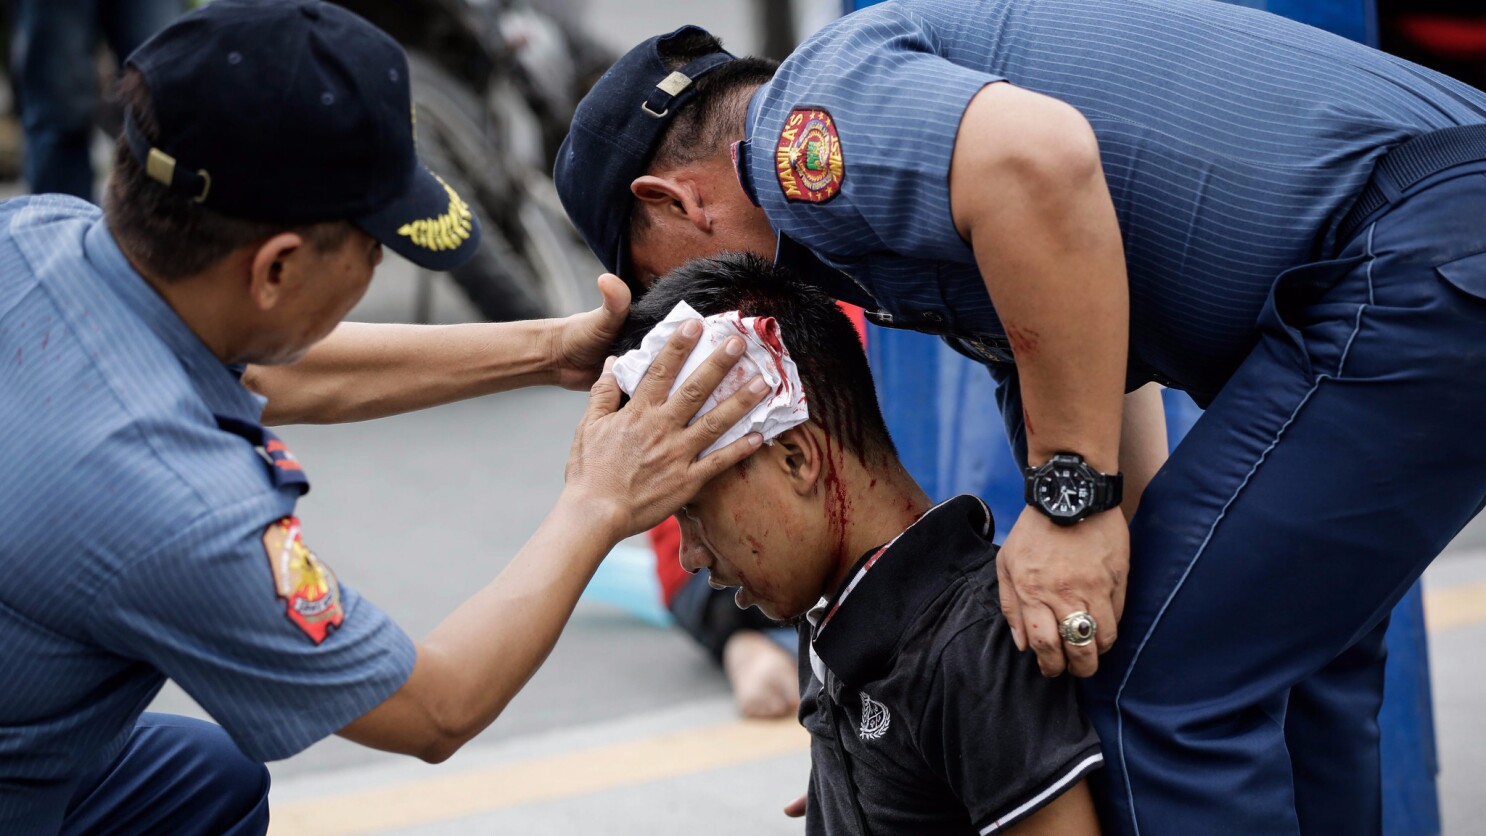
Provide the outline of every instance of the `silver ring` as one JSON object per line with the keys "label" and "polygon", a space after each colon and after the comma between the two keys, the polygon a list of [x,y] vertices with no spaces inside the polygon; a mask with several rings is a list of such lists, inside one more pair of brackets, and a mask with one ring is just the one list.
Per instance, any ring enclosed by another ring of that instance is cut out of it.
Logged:
{"label": "silver ring", "polygon": [[1097,624],[1091,615],[1085,611],[1076,611],[1061,620],[1059,627],[1059,633],[1063,640],[1071,646],[1078,647],[1086,646],[1093,642],[1097,629]]}

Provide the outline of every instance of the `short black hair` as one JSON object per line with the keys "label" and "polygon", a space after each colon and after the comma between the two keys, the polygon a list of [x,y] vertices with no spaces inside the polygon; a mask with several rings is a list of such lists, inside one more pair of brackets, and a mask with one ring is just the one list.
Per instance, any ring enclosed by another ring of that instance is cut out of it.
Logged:
{"label": "short black hair", "polygon": [[[147,176],[122,134],[118,138],[114,164],[105,193],[103,209],[110,230],[122,247],[156,278],[169,282],[201,273],[238,248],[259,243],[285,231],[298,233],[319,252],[333,251],[344,243],[352,228],[349,222],[338,221],[305,225],[274,224],[229,217],[195,202],[192,197],[175,192]],[[116,92],[121,104],[129,109],[149,143],[158,142],[158,127],[151,104],[150,93],[141,73],[129,67],[121,78]]]}
{"label": "short black hair", "polygon": [[[742,132],[752,91],[773,78],[779,64],[771,59],[756,57],[743,57],[720,66],[695,81],[691,98],[672,118],[655,150],[649,166],[651,170],[663,170],[689,164],[718,153],[733,136]],[[676,70],[693,60],[722,50],[721,40],[704,31],[691,31],[660,42],[657,48],[667,69]],[[646,228],[649,220],[636,201],[630,214],[631,233]]]}
{"label": "short black hair", "polygon": [[752,254],[726,253],[718,257],[693,260],[662,277],[633,306],[613,349],[617,355],[638,347],[644,337],[683,300],[705,317],[737,310],[743,316],[774,317],[787,350],[797,366],[812,421],[865,463],[869,455],[897,456],[881,413],[870,371],[857,330],[831,297],[790,273]]}

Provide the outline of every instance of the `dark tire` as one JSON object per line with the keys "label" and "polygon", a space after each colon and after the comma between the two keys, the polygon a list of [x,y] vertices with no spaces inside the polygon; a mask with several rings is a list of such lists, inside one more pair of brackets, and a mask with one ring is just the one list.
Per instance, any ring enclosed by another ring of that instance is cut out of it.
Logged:
{"label": "dark tire", "polygon": [[482,244],[469,262],[450,272],[450,276],[487,320],[502,321],[540,318],[552,315],[540,277],[512,243],[500,218],[502,207],[489,202],[503,198],[513,202],[517,192],[516,183],[502,172],[497,149],[491,149],[485,133],[482,107],[475,93],[425,55],[409,51],[412,95],[417,117],[419,155],[425,164],[465,198],[482,226]]}

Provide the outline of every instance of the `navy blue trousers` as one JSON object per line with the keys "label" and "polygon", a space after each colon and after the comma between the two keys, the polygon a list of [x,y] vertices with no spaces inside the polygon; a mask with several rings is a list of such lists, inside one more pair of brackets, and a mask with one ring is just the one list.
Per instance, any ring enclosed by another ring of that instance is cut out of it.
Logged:
{"label": "navy blue trousers", "polygon": [[1336,258],[1283,273],[1261,318],[1260,341],[1149,486],[1132,526],[1129,589],[1118,640],[1084,688],[1085,705],[1105,747],[1106,768],[1097,785],[1107,833],[1367,836],[1382,831],[1377,717],[1382,695],[1387,613],[1486,499],[1486,163],[1471,163],[1435,175],[1397,198],[1353,235]]}
{"label": "navy blue trousers", "polygon": [[94,176],[89,154],[99,99],[95,50],[101,35],[122,65],[123,60],[149,37],[186,10],[185,0],[16,0],[15,9],[12,70],[17,80],[21,102],[21,116],[26,140],[25,177],[33,193],[67,193],[92,201]]}
{"label": "navy blue trousers", "polygon": [[244,755],[220,727],[207,722],[164,714],[144,714],[137,722],[122,751],[108,766],[81,782],[68,807],[61,832],[65,836],[102,836],[106,834],[150,834],[154,836],[260,836],[268,831],[268,769]]}

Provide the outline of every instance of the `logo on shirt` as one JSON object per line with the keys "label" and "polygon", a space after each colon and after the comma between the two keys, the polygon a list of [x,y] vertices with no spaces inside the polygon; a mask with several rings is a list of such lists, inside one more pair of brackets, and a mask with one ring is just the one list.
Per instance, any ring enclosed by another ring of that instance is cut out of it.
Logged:
{"label": "logo on shirt", "polygon": [[891,718],[888,708],[883,704],[872,699],[863,692],[859,692],[861,703],[861,724],[859,730],[859,736],[864,740],[875,740],[881,738],[888,730]]}
{"label": "logo on shirt", "polygon": [[776,148],[776,174],[787,200],[815,203],[823,203],[838,195],[844,178],[844,166],[841,145],[832,117],[824,109],[798,108],[792,111],[785,123]]}
{"label": "logo on shirt", "polygon": [[302,542],[300,522],[290,515],[270,524],[263,534],[263,542],[274,581],[277,597],[286,601],[286,616],[317,645],[323,642],[332,628],[341,626],[344,619],[338,582],[332,570],[321,562]]}

